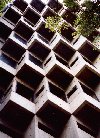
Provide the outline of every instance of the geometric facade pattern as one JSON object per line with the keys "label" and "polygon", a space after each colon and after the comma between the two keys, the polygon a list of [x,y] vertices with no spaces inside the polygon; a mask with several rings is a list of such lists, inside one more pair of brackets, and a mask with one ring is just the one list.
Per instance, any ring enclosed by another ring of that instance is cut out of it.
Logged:
{"label": "geometric facade pattern", "polygon": [[[58,2],[58,11],[56,8],[56,0],[49,0],[46,4],[39,0],[32,0],[29,4],[23,0],[17,1],[14,1],[12,6],[7,9],[0,18],[0,138],[100,138],[100,52],[96,50],[93,50],[94,46],[92,43],[94,38],[93,39],[93,35],[97,36],[100,33],[97,29],[92,35],[88,37],[88,39],[82,36],[78,39],[72,38],[72,33],[75,32],[75,28],[73,26],[73,22],[77,16],[68,9],[64,7],[62,3]],[[69,26],[67,30],[61,30],[61,34],[51,32],[45,28],[45,21],[46,17],[50,16],[54,16],[57,12],[64,18],[65,22],[69,22]]]}

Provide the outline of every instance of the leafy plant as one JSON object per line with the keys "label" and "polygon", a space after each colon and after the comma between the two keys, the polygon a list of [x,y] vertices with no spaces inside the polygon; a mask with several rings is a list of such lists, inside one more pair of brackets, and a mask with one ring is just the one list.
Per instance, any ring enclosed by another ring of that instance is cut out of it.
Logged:
{"label": "leafy plant", "polygon": [[79,5],[77,1],[78,0],[63,0],[64,5],[70,9],[70,10],[75,12],[76,11],[79,9]]}
{"label": "leafy plant", "polygon": [[95,46],[94,50],[95,50],[99,49],[100,51],[100,35],[99,35],[96,37],[95,38],[93,42],[94,46]]}
{"label": "leafy plant", "polygon": [[67,29],[68,28],[68,24],[65,22],[64,21],[62,17],[57,15],[55,16],[51,16],[47,17],[46,22],[45,28],[51,29],[49,30],[52,32],[57,32],[61,33],[62,28],[63,29]]}
{"label": "leafy plant", "polygon": [[100,12],[99,14],[100,10],[99,12],[100,8],[100,6],[97,1],[95,4],[93,1],[87,0],[89,1],[85,1],[82,5],[82,9],[80,13],[78,15],[76,21],[75,19],[75,24],[74,24],[76,28],[76,34],[73,35],[79,34],[77,35],[82,35],[86,37],[88,37],[95,29],[100,27]]}
{"label": "leafy plant", "polygon": [[6,5],[7,3],[13,1],[11,0],[0,0],[0,13],[2,16],[2,10]]}
{"label": "leafy plant", "polygon": [[[76,32],[72,34],[75,36],[73,37],[77,36],[84,35],[82,36],[88,37],[95,29],[100,27],[100,4],[99,0],[91,1],[92,0],[87,0],[82,3],[84,4],[79,5],[78,2],[78,0],[63,0],[64,3],[69,9],[74,10],[75,13],[77,9],[80,11],[77,15],[77,17],[75,21],[74,22],[74,27],[76,28]],[[54,16],[50,17],[51,16],[47,17],[46,22],[46,28],[49,28],[51,31],[56,32],[56,31],[60,33],[61,33],[61,28],[66,29],[68,27],[64,22],[62,17],[58,16],[52,17]]]}

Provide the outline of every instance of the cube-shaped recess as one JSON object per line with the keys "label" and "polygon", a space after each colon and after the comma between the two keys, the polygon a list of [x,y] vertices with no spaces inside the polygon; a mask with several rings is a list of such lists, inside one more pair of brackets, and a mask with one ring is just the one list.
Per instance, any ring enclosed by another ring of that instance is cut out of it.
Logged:
{"label": "cube-shaped recess", "polygon": [[75,52],[71,47],[71,46],[66,43],[65,43],[61,40],[60,40],[53,49],[55,53],[56,53],[61,57],[68,62],[69,62],[71,58],[74,54]]}
{"label": "cube-shaped recess", "polygon": [[85,103],[85,101],[82,106],[80,105],[79,109],[80,107],[79,111],[76,112],[75,115],[76,116],[78,120],[77,123],[78,128],[77,130],[79,131],[77,131],[79,135],[80,138],[83,138],[83,133],[87,138],[91,138],[89,137],[94,138],[99,137],[100,127],[100,103],[98,103],[99,107],[99,108],[96,109],[96,107],[90,103],[88,102]]}
{"label": "cube-shaped recess", "polygon": [[54,12],[49,8],[47,8],[44,14],[43,15],[43,16],[45,19],[50,16],[50,17],[54,17],[56,15],[55,12]]}
{"label": "cube-shaped recess", "polygon": [[[3,132],[12,137],[18,138],[22,138],[24,133],[25,133],[35,113],[35,107],[34,103],[32,103],[26,99],[14,92],[13,93],[11,89],[10,90],[9,89],[10,93],[8,91],[8,93],[4,98],[4,102],[3,100],[0,106],[0,119],[3,121],[0,121],[0,126],[2,127],[0,127],[2,131]],[[7,124],[5,123],[6,121],[7,123]]]}
{"label": "cube-shaped recess", "polygon": [[76,76],[77,78],[88,86],[95,91],[99,89],[100,83],[100,75],[98,74],[99,73],[94,70],[90,70],[92,69],[87,66],[85,66]]}
{"label": "cube-shaped recess", "polygon": [[33,26],[37,24],[36,23],[39,21],[40,17],[39,14],[32,9],[31,8],[27,8],[27,9],[24,14],[24,17],[29,24]]}
{"label": "cube-shaped recess", "polygon": [[[62,130],[67,122],[69,118],[71,113],[70,112],[69,106],[68,103],[67,103],[51,93],[47,91],[43,92],[42,92],[37,99],[36,106],[36,112],[37,116],[38,116],[47,124],[49,124],[54,131],[55,133],[54,132],[55,136],[53,137],[58,137],[61,133]],[[41,127],[40,129],[42,129]]]}
{"label": "cube-shaped recess", "polygon": [[16,61],[4,53],[2,51],[0,54],[0,60],[1,62],[6,64],[15,69],[17,64],[17,61]]}
{"label": "cube-shaped recess", "polygon": [[[80,72],[82,72],[87,68],[92,71],[93,69],[94,74],[99,74],[99,70],[97,70],[96,64],[94,67],[94,65],[91,61],[86,58],[83,57],[80,53],[76,51],[74,55],[71,59],[69,63],[70,68],[73,72],[75,76],[80,76],[78,75],[82,73]],[[83,75],[85,73],[84,71]]]}
{"label": "cube-shaped recess", "polygon": [[73,78],[72,74],[71,74],[65,70],[62,70],[64,69],[59,66],[60,65],[55,64],[51,70],[47,73],[47,77],[56,84],[60,87],[65,90],[72,80]]}
{"label": "cube-shaped recess", "polygon": [[11,39],[9,38],[4,45],[3,44],[2,51],[3,51],[9,55],[17,61],[19,61],[23,54],[24,54],[25,50],[22,46],[18,44]]}
{"label": "cube-shaped recess", "polygon": [[[91,108],[95,111],[96,111],[98,115],[98,112],[100,116],[100,102],[99,102],[85,93],[81,93],[77,94],[76,92],[77,96],[74,98],[73,99],[70,103],[70,106],[74,115],[76,115],[77,114],[78,116],[79,111],[80,113],[83,109],[84,111],[84,108],[88,107],[88,108],[92,109]],[[86,114],[88,114],[88,110],[86,110]],[[91,117],[91,114],[90,115]]]}
{"label": "cube-shaped recess", "polygon": [[6,26],[6,25],[1,22],[0,23],[0,41],[5,42],[8,37],[10,34],[12,30],[10,30],[12,29]]}
{"label": "cube-shaped recess", "polygon": [[[30,5],[38,11],[38,12],[42,12],[43,8],[44,10],[45,4],[40,0],[32,0],[30,4],[32,4]],[[38,4],[37,5],[37,3],[38,3]]]}
{"label": "cube-shaped recess", "polygon": [[63,29],[61,30],[61,34],[64,38],[70,42],[72,42],[74,39],[72,34],[75,32],[74,28],[70,27],[67,28],[69,29]]}
{"label": "cube-shaped recess", "polygon": [[64,19],[65,20],[72,25],[73,25],[75,20],[77,16],[69,10],[67,8],[66,10],[63,14],[62,16]]}
{"label": "cube-shaped recess", "polygon": [[21,14],[20,14],[13,9],[14,8],[9,8],[6,12],[3,17],[4,18],[11,22],[11,23],[16,24],[21,17]]}
{"label": "cube-shaped recess", "polygon": [[67,102],[67,100],[64,90],[59,87],[52,82],[46,78],[45,77],[35,92],[35,100],[44,90],[44,92],[48,91],[52,93],[54,95],[66,102]]}
{"label": "cube-shaped recess", "polygon": [[43,64],[44,69],[46,73],[47,78],[48,78],[53,82],[60,87],[65,90],[68,86],[72,80],[73,78],[73,74],[69,68],[67,67],[67,63],[66,65],[61,63],[65,63],[62,59],[57,56],[56,57],[52,51],[46,59],[44,63]]}
{"label": "cube-shaped recess", "polygon": [[[67,124],[64,132],[61,138],[63,138],[65,135],[67,138],[67,134],[69,136],[71,135],[72,137],[79,138],[84,138],[82,137],[87,138],[97,138],[99,137],[99,133],[100,131],[96,131],[96,128],[94,128],[98,126],[98,123],[96,126],[96,122],[93,124],[92,124],[94,120],[95,122],[96,118],[94,115],[96,115],[95,113],[97,112],[93,111],[91,111],[93,110],[89,108],[89,111],[87,107],[87,115],[88,113],[87,120],[84,116],[84,113],[83,114],[83,116],[81,113],[78,117],[77,115],[75,116],[72,115],[69,120]],[[90,117],[88,121],[88,119],[89,115]],[[85,108],[84,111],[82,111],[85,112]],[[84,118],[86,119],[84,121]],[[91,114],[92,112],[92,116]],[[93,125],[95,126],[92,126]]]}
{"label": "cube-shaped recess", "polygon": [[[23,42],[24,39],[25,42],[29,42],[28,41],[31,37],[34,31],[24,23],[21,21],[20,21],[17,25],[14,30],[16,35],[19,36],[20,40],[21,38]],[[27,32],[27,33],[26,34],[26,32]]]}
{"label": "cube-shaped recess", "polygon": [[57,11],[61,10],[62,6],[61,3],[57,2],[59,1],[53,0],[49,0],[48,5],[48,6],[56,12],[59,12]]}
{"label": "cube-shaped recess", "polygon": [[70,85],[67,89],[66,91],[66,95],[68,99],[69,104],[70,103],[79,95],[77,94],[83,93],[87,94],[89,96],[98,101],[100,100],[99,91],[98,89],[98,91],[94,91],[86,85],[79,81],[78,79],[74,78]]}
{"label": "cube-shaped recess", "polygon": [[48,122],[46,122],[40,118],[36,116],[36,117],[35,121],[36,119],[35,124],[35,133],[37,138],[40,138],[41,136],[45,136],[45,138],[50,138],[48,137],[53,138],[56,136],[55,130],[51,127],[51,126],[46,123]]}
{"label": "cube-shaped recess", "polygon": [[44,40],[45,38],[46,43],[49,43],[53,37],[54,36],[54,32],[52,32],[47,28],[45,28],[45,24],[43,22],[38,29],[37,32],[41,35],[39,36],[43,37]]}
{"label": "cube-shaped recess", "polygon": [[21,12],[24,12],[28,5],[27,2],[26,2],[23,0],[15,0],[13,3],[14,6],[18,8]]}
{"label": "cube-shaped recess", "polygon": [[[89,131],[86,129],[85,130],[83,125],[83,127],[80,125],[77,127],[82,130],[79,131],[83,132],[85,131],[89,134],[93,136],[93,138],[96,137],[97,133],[98,134],[100,127],[100,118],[99,120],[100,114],[100,102],[97,101],[91,97],[84,93],[80,93],[74,98],[73,98],[72,102],[70,104],[71,110],[74,115],[75,116],[85,124],[88,128],[94,132],[94,134]],[[81,136],[79,137],[81,138]]]}
{"label": "cube-shaped recess", "polygon": [[94,46],[90,43],[87,41],[84,43],[83,44],[79,49],[79,52],[91,62],[93,63],[97,58],[99,56],[100,52],[97,50],[93,50]]}
{"label": "cube-shaped recess", "polygon": [[24,96],[23,100],[24,98],[30,100],[28,101],[34,102],[34,90],[30,89],[30,87],[26,86],[26,85],[21,83],[20,81],[16,81],[16,91],[15,92],[22,96],[23,98]]}
{"label": "cube-shaped recess", "polygon": [[50,52],[50,50],[47,46],[43,44],[39,41],[36,39],[35,39],[31,45],[30,45],[28,50],[37,57],[41,60],[44,61]]}
{"label": "cube-shaped recess", "polygon": [[41,66],[41,62],[35,58],[31,56],[27,51],[22,57],[19,62],[17,68],[17,77],[21,80],[23,81],[28,85],[35,89],[36,89],[41,82],[45,74],[45,73],[42,68],[38,67]]}
{"label": "cube-shaped recess", "polygon": [[48,81],[48,85],[49,89],[50,92],[64,101],[67,102],[67,99],[65,93],[62,89],[58,87],[54,84],[52,82]]}
{"label": "cube-shaped recess", "polygon": [[[14,74],[12,74],[6,70],[1,67],[2,65],[0,62],[0,88],[3,90],[7,89],[7,88],[11,82],[14,76],[12,75]],[[4,66],[4,65],[3,64],[3,66]],[[11,71],[12,71],[12,70],[11,69]]]}

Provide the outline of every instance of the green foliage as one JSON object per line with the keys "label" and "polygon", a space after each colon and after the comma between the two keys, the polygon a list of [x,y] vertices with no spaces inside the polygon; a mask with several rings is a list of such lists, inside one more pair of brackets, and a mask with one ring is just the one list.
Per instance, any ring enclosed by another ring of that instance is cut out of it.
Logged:
{"label": "green foliage", "polygon": [[88,37],[95,29],[100,27],[100,15],[99,11],[100,13],[99,9],[100,11],[100,6],[97,2],[95,3],[89,0],[87,1],[85,1],[82,6],[83,6],[83,10],[79,13],[76,20],[75,19],[76,34],[73,35],[79,34],[77,35],[82,35],[86,37]]}
{"label": "green foliage", "polygon": [[[78,5],[78,1],[76,0],[63,0],[63,1],[65,5],[66,6],[72,11],[76,12],[77,10],[77,9],[81,11],[77,14],[77,17],[75,21],[74,22],[74,27],[76,28],[76,32],[74,33],[73,34],[74,37],[82,35],[86,37],[88,37],[95,29],[100,27],[100,4],[99,0],[93,1],[89,0],[83,1],[85,2],[81,5]],[[52,17],[48,16],[50,17],[47,17],[46,22],[46,28],[49,28],[52,32],[56,32],[57,30],[57,32],[61,33],[61,28],[66,29],[68,26],[63,22],[63,18],[58,16]]]}
{"label": "green foliage", "polygon": [[89,0],[85,0],[83,4],[82,3],[82,7],[86,7],[88,10],[92,10],[94,4],[92,4],[94,3]]}
{"label": "green foliage", "polygon": [[79,9],[79,5],[77,1],[78,0],[63,0],[64,5],[67,7],[72,11],[77,11]]}
{"label": "green foliage", "polygon": [[51,29],[49,30],[52,32],[57,32],[61,33],[62,28],[63,29],[67,29],[68,28],[68,24],[65,22],[64,21],[62,17],[57,15],[53,17],[54,16],[51,16],[47,17],[46,22],[45,28]]}
{"label": "green foliage", "polygon": [[13,1],[11,0],[0,0],[0,13],[4,7],[5,7],[7,3]]}
{"label": "green foliage", "polygon": [[93,42],[94,46],[95,46],[94,50],[95,50],[99,49],[100,51],[100,35],[99,35],[96,37],[95,38]]}

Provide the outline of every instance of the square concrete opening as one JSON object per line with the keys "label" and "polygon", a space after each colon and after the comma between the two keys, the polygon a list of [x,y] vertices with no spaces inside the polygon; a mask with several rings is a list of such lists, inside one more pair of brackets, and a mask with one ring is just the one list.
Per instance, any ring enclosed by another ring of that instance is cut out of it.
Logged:
{"label": "square concrete opening", "polygon": [[38,41],[36,39],[29,49],[30,52],[35,55],[40,59],[44,61],[50,52],[50,50],[45,46],[41,43]]}
{"label": "square concrete opening", "polygon": [[55,95],[66,102],[67,102],[66,96],[63,90],[60,89],[60,88],[49,82],[48,85],[49,83],[49,88],[51,93]]}
{"label": "square concrete opening", "polygon": [[[44,10],[45,4],[40,0],[32,0],[30,4],[32,4],[30,5],[38,11],[38,12],[42,12],[43,8]],[[37,3],[38,3],[38,4],[37,5]]]}
{"label": "square concrete opening", "polygon": [[99,101],[95,93],[95,91],[93,91],[90,89],[88,88],[90,87],[88,87],[82,83],[80,83],[82,88],[85,93],[93,98],[98,101]]}
{"label": "square concrete opening", "polygon": [[18,82],[17,81],[16,93],[17,93],[27,99],[32,102],[34,102],[34,92],[30,89],[24,85]]}
{"label": "square concrete opening", "polygon": [[0,23],[0,40],[4,42],[8,37],[10,34],[12,30],[4,24],[1,22]]}
{"label": "square concrete opening", "polygon": [[56,46],[55,48],[54,46],[54,52],[56,53],[63,58],[68,62],[74,54],[76,52],[71,48],[70,47],[70,46],[65,43],[64,44],[61,40]]}
{"label": "square concrete opening", "polygon": [[10,94],[12,90],[12,83],[10,83],[10,84],[5,91],[3,90],[0,91],[2,95],[1,94],[0,104],[3,105],[5,101],[8,97]]}
{"label": "square concrete opening", "polygon": [[16,60],[19,61],[17,60],[21,60],[20,59],[24,53],[25,51],[25,49],[15,42],[13,40],[9,39],[8,39],[2,48],[2,51],[6,52],[8,54]]}
{"label": "square concrete opening", "polygon": [[68,85],[69,85],[73,78],[73,76],[67,72],[63,71],[61,68],[56,65],[55,65],[51,71],[47,74],[47,77],[53,82],[59,86],[63,89],[66,89]]}
{"label": "square concrete opening", "polygon": [[35,11],[29,8],[28,8],[24,15],[25,18],[27,22],[33,26],[39,21],[40,17]]}
{"label": "square concrete opening", "polygon": [[37,115],[43,120],[41,121],[44,121],[47,125],[51,126],[52,130],[49,129],[48,131],[48,128],[44,128],[43,126],[39,126],[39,128],[48,133],[52,136],[56,137],[60,137],[58,136],[60,135],[62,131],[70,116],[68,113],[66,113],[63,111],[58,107],[57,107],[51,103],[48,102],[43,108],[40,112],[39,111]]}
{"label": "square concrete opening", "polygon": [[77,121],[78,129],[79,130],[80,130],[82,136],[82,133],[86,135],[83,136],[87,135],[94,138],[96,137],[96,133],[87,127],[78,122]]}
{"label": "square concrete opening", "polygon": [[20,42],[26,45],[27,45],[27,41],[19,35],[18,34],[14,32],[13,36],[14,38],[15,39]]}
{"label": "square concrete opening", "polygon": [[[78,127],[83,131],[84,131],[94,137],[97,137],[97,135],[99,131],[100,125],[100,121],[99,116],[100,118],[100,112],[94,109],[96,108],[91,106],[93,105],[87,104],[85,104],[84,107],[79,110],[75,115],[84,125],[82,125],[79,123],[78,122]],[[83,126],[85,125],[88,127]]]}
{"label": "square concrete opening", "polygon": [[45,19],[50,16],[50,17],[54,17],[56,15],[49,7],[44,14],[43,16]]}
{"label": "square concrete opening", "polygon": [[43,68],[42,63],[44,63],[35,56],[31,54],[29,54],[29,60],[38,66],[42,68]]}
{"label": "square concrete opening", "polygon": [[22,134],[26,131],[29,124],[30,124],[33,117],[33,114],[29,112],[22,107],[15,103],[11,101],[9,101],[6,106],[5,106],[1,112],[0,116],[3,122],[7,122],[7,126],[8,125],[10,126],[8,127],[12,129],[9,129],[8,128],[3,131],[7,132],[5,133],[15,138],[22,138]]}
{"label": "square concrete opening", "polygon": [[17,0],[13,2],[14,6],[21,10],[23,12],[24,12],[28,5],[25,1],[21,0]]}
{"label": "square concrete opening", "polygon": [[[27,42],[31,37],[34,31],[26,25],[24,23],[20,22],[19,22],[14,31],[16,31],[14,32]],[[27,33],[26,34],[26,32],[27,32]]]}
{"label": "square concrete opening", "polygon": [[16,24],[21,17],[22,16],[17,13],[17,12],[10,8],[10,10],[9,8],[5,14],[4,13],[4,18],[5,18],[14,24]]}
{"label": "square concrete opening", "polygon": [[49,41],[53,38],[54,34],[54,32],[52,32],[47,28],[45,28],[45,24],[42,23],[37,31],[41,36],[45,38],[48,42],[49,44]]}
{"label": "square concrete opening", "polygon": [[28,66],[24,64],[24,65],[21,69],[17,74],[17,77],[24,82],[33,88],[36,89],[41,82],[43,78],[43,77],[40,73]]}
{"label": "square concrete opening", "polygon": [[0,88],[4,89],[5,91],[11,82],[13,78],[13,75],[8,72],[5,70],[1,68],[0,69]]}
{"label": "square concrete opening", "polygon": [[86,67],[85,67],[83,71],[77,76],[79,80],[80,80],[88,86],[94,90],[98,87],[96,86],[99,86],[100,84],[100,80],[99,76],[95,73],[91,71],[91,70]]}
{"label": "square concrete opening", "polygon": [[77,16],[67,9],[65,13],[64,11],[64,14],[62,16],[64,19],[65,20],[72,25],[73,25],[75,20]]}
{"label": "square concrete opening", "polygon": [[6,55],[3,53],[0,55],[0,60],[12,67],[15,68],[16,68],[17,62],[10,57]]}
{"label": "square concrete opening", "polygon": [[[0,124],[0,132],[4,133],[5,134],[5,138],[6,137],[12,138],[10,137],[18,138],[22,138],[22,134],[19,133],[4,125],[5,124]],[[3,137],[4,138],[4,134]]]}
{"label": "square concrete opening", "polygon": [[50,0],[48,4],[48,6],[56,12],[59,12],[57,11],[61,10],[62,6],[60,3],[55,0]]}
{"label": "square concrete opening", "polygon": [[56,137],[56,135],[55,131],[50,128],[44,124],[40,122],[38,122],[38,129],[42,130],[42,131],[47,133],[48,134],[52,135],[50,136]]}
{"label": "square concrete opening", "polygon": [[95,61],[95,60],[98,56],[100,53],[98,50],[93,50],[93,46],[87,42],[86,43],[85,42],[79,50],[80,53],[85,57],[92,62]]}
{"label": "square concrete opening", "polygon": [[73,38],[72,34],[76,31],[73,29],[74,28],[68,27],[68,29],[64,29],[64,31],[62,28],[61,33],[61,35],[70,42],[72,42],[74,38]]}
{"label": "square concrete opening", "polygon": [[69,68],[68,62],[61,57],[56,54],[55,55],[56,59],[61,63],[67,67]]}

